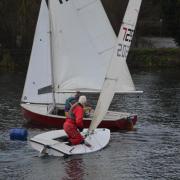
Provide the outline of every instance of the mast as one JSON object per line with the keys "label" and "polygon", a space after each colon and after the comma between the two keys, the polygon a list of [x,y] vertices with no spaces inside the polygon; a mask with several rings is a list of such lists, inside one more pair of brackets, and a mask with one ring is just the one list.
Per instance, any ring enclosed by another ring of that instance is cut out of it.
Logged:
{"label": "mast", "polygon": [[50,33],[49,31],[50,35],[50,55],[51,69],[51,74],[52,88],[52,98],[53,102],[52,103],[54,108],[56,105],[55,94],[54,87],[54,83],[55,85],[54,81],[53,68],[53,58],[54,60],[53,56],[54,57],[53,53],[54,55],[53,50],[53,33],[52,24],[51,13],[50,0],[48,0],[49,13],[49,17]]}

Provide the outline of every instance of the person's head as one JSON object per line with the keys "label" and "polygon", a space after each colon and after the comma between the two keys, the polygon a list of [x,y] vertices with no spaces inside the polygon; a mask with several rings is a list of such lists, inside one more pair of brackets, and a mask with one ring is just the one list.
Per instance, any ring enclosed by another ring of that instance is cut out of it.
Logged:
{"label": "person's head", "polygon": [[86,104],[87,100],[86,96],[80,96],[78,102],[82,105],[84,106]]}
{"label": "person's head", "polygon": [[81,94],[80,91],[76,91],[75,98],[78,100]]}

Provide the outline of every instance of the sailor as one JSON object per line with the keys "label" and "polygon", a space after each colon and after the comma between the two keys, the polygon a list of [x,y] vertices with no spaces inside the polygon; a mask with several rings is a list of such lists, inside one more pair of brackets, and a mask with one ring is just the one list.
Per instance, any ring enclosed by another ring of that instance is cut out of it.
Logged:
{"label": "sailor", "polygon": [[86,96],[80,96],[78,102],[72,105],[72,106],[69,111],[68,116],[66,119],[65,123],[64,123],[63,127],[68,136],[70,144],[72,145],[76,145],[79,144],[84,143],[84,137],[79,133],[82,132],[84,126],[83,125],[83,121],[84,111],[83,107],[84,107],[87,101]]}
{"label": "sailor", "polygon": [[78,100],[80,96],[81,92],[80,94],[80,91],[77,91],[75,95],[71,97],[70,97],[66,100],[65,105],[64,112],[65,110],[65,116],[68,117],[68,113],[73,104],[76,104],[74,103],[78,102]]}

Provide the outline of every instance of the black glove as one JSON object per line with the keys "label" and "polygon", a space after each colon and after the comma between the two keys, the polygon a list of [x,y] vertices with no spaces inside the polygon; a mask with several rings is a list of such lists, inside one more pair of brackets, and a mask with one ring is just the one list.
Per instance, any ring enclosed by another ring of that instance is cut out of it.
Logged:
{"label": "black glove", "polygon": [[79,131],[82,132],[84,128],[78,128]]}

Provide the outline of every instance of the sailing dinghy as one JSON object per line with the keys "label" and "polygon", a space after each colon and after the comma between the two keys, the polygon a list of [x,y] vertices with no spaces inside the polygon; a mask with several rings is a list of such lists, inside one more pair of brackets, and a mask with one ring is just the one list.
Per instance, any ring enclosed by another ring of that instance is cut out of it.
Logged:
{"label": "sailing dinghy", "polygon": [[[129,50],[133,36],[138,16],[141,4],[141,0],[129,0],[128,6],[124,17],[123,21],[113,53],[113,55],[106,73],[103,84],[102,89],[90,126],[88,130],[87,129],[82,132],[82,135],[86,134],[85,138],[85,142],[86,143],[72,146],[68,145],[66,141],[63,143],[63,137],[67,136],[64,130],[57,130],[51,131],[37,135],[30,139],[31,146],[42,154],[46,154],[50,155],[59,156],[79,154],[83,154],[97,151],[105,147],[109,143],[110,137],[110,130],[106,129],[97,129],[98,125],[100,124],[107,112],[114,95],[119,80],[123,86],[121,87],[121,91],[125,90],[125,89],[134,93],[135,89],[131,77],[126,64],[126,60]],[[119,67],[121,70],[119,72]],[[126,81],[124,84],[124,79]]]}
{"label": "sailing dinghy", "polygon": [[[26,120],[32,124],[49,127],[62,128],[65,119],[64,108],[65,100],[77,91],[84,93],[99,93],[101,92],[104,80],[113,52],[114,47],[117,39],[104,10],[100,0],[50,0],[48,1],[42,0],[37,24],[35,34],[31,55],[27,74],[23,93],[21,101],[22,112]],[[137,115],[132,113],[108,111],[99,125],[99,127],[108,128],[112,130],[127,129],[130,120],[135,126],[137,119]],[[118,71],[119,72],[116,78],[119,79],[116,83],[115,92],[120,93],[129,93],[134,92],[134,86],[126,64],[125,60],[119,60],[122,66],[117,66],[114,71]],[[118,44],[118,56],[122,56],[126,58],[129,45],[124,45]],[[130,25],[127,25],[127,29],[122,30],[124,38],[130,41],[134,32],[133,30],[129,29]],[[91,112],[90,116],[84,119],[84,124],[86,128],[88,128],[94,115]]]}
{"label": "sailing dinghy", "polygon": [[[67,144],[67,142],[62,140],[64,136],[66,138],[66,134],[64,130],[55,130],[40,134],[30,139],[30,143],[32,147],[33,148],[38,151],[39,151],[40,155],[44,155],[61,156],[68,155],[83,154],[95,152],[102,149],[103,148],[109,143],[110,137],[110,130],[106,129],[97,129],[90,135],[89,135],[85,138],[85,142],[84,144],[74,145],[71,146]],[[82,135],[87,133],[88,129],[85,129],[82,133]]]}

